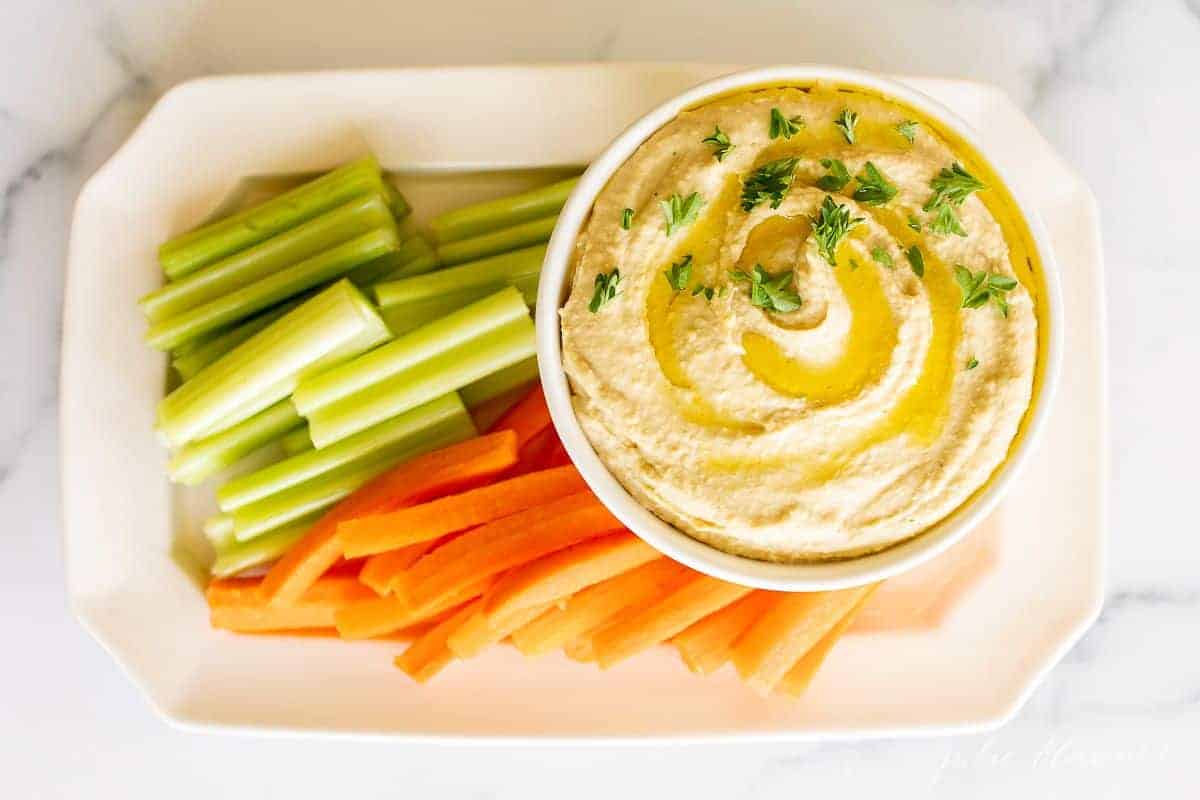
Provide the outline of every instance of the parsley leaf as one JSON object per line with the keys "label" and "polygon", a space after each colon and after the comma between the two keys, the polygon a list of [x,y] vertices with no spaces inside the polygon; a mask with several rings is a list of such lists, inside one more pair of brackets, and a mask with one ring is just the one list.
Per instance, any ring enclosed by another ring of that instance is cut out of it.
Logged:
{"label": "parsley leaf", "polygon": [[750,300],[752,305],[769,310],[788,312],[798,309],[802,303],[801,296],[790,288],[792,277],[791,272],[785,272],[773,278],[760,264],[756,264],[751,275],[737,269],[729,274],[734,281],[750,282]]}
{"label": "parsley leaf", "polygon": [[826,195],[817,216],[811,219],[814,239],[817,241],[819,253],[831,266],[836,266],[836,250],[839,243],[853,227],[864,221],[863,218],[851,218],[848,206],[836,204],[830,195]]}
{"label": "parsley leaf", "polygon": [[919,123],[913,120],[904,120],[896,125],[896,129],[910,144],[914,143],[919,127]]}
{"label": "parsley leaf", "polygon": [[922,228],[922,225],[915,215],[909,214],[907,221],[907,226],[911,229],[917,232],[921,232]]}
{"label": "parsley leaf", "polygon": [[876,247],[871,250],[870,255],[874,261],[889,269],[894,269],[894,262],[890,254],[884,249],[880,247]]}
{"label": "parsley leaf", "polygon": [[966,362],[965,370],[971,370],[977,367],[979,363],[978,359],[973,356]]}
{"label": "parsley leaf", "polygon": [[952,207],[947,204],[941,204],[937,210],[937,216],[929,225],[930,232],[946,235],[951,234],[965,237],[967,234],[956,214]]}
{"label": "parsley leaf", "polygon": [[905,252],[906,258],[909,262],[913,272],[919,277],[923,277],[925,270],[925,266],[922,252],[918,246],[914,244]]}
{"label": "parsley leaf", "polygon": [[828,170],[828,174],[817,180],[816,185],[823,190],[829,192],[838,192],[850,181],[851,177],[844,163],[837,159],[821,159],[820,164]]}
{"label": "parsley leaf", "polygon": [[692,296],[703,296],[708,303],[716,296],[716,292],[713,287],[700,284],[692,290]]}
{"label": "parsley leaf", "polygon": [[896,186],[890,183],[872,162],[867,161],[862,172],[855,178],[859,185],[853,195],[853,199],[868,205],[879,206],[884,205],[896,195],[898,190]]}
{"label": "parsley leaf", "polygon": [[686,289],[691,277],[692,269],[692,262],[693,258],[691,254],[687,254],[678,262],[673,263],[668,270],[663,273],[667,281],[671,286],[673,290],[677,293]]}
{"label": "parsley leaf", "polygon": [[773,107],[770,112],[769,133],[769,138],[773,140],[780,137],[788,140],[797,133],[804,124],[802,117],[798,115],[791,118],[785,118],[779,108]]}
{"label": "parsley leaf", "polygon": [[834,125],[842,131],[844,137],[849,144],[855,144],[856,140],[855,127],[858,120],[858,114],[846,108],[844,108],[838,118],[834,121]]}
{"label": "parsley leaf", "polygon": [[634,209],[627,207],[623,209],[621,220],[621,225],[622,229],[629,230],[631,226],[634,216]]}
{"label": "parsley leaf", "polygon": [[1002,316],[1008,317],[1008,305],[1005,294],[1018,286],[1017,281],[1010,277],[997,273],[989,273],[983,270],[973,273],[962,264],[954,266],[954,274],[962,295],[961,308],[980,308],[990,300],[995,303]]}
{"label": "parsley leaf", "polygon": [[929,182],[935,193],[924,204],[923,210],[931,211],[946,203],[959,206],[973,193],[985,188],[984,184],[966,171],[959,163],[955,161],[950,168],[944,168]]}
{"label": "parsley leaf", "polygon": [[731,142],[726,134],[719,127],[719,125],[714,125],[714,132],[700,141],[705,144],[711,144],[714,148],[714,155],[719,162],[723,161],[724,157],[735,147]]}
{"label": "parsley leaf", "polygon": [[659,200],[666,222],[666,233],[669,238],[677,229],[695,221],[704,202],[703,198],[697,192],[693,192],[686,199],[677,193],[673,194],[666,200]]}
{"label": "parsley leaf", "polygon": [[615,268],[609,273],[597,273],[595,280],[595,290],[589,306],[590,313],[596,313],[605,305],[616,297],[621,279],[619,269]]}
{"label": "parsley leaf", "polygon": [[770,208],[778,208],[787,193],[791,187],[799,160],[793,157],[786,157],[763,164],[749,175],[744,183],[741,198],[741,210],[749,212],[759,203],[770,200]]}

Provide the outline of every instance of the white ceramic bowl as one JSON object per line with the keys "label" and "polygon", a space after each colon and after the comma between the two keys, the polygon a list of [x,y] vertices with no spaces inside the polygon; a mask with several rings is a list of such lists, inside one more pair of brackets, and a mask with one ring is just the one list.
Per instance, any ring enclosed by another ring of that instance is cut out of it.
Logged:
{"label": "white ceramic bowl", "polygon": [[[834,67],[809,65],[768,67],[739,72],[706,82],[658,106],[624,130],[590,165],[566,203],[550,241],[540,280],[536,318],[538,363],[552,421],[566,449],[592,491],[633,532],[665,554],[701,572],[736,583],[775,590],[817,591],[860,585],[893,576],[933,558],[962,538],[995,507],[1037,442],[1049,412],[1060,365],[1062,309],[1058,273],[1045,229],[1020,190],[989,157],[969,125],[939,102],[896,81],[866,72]],[[1047,330],[1039,332],[1047,337],[1041,384],[1035,388],[1030,419],[1008,458],[984,488],[943,520],[917,536],[879,552],[844,560],[790,564],[761,561],[721,551],[676,529],[639,504],[612,475],[586,438],[576,417],[562,363],[559,311],[569,292],[574,244],[596,197],[616,170],[656,131],[686,109],[732,91],[769,86],[807,86],[819,81],[868,89],[910,105],[959,136],[988,161],[1010,191],[1027,222],[1044,271]]]}

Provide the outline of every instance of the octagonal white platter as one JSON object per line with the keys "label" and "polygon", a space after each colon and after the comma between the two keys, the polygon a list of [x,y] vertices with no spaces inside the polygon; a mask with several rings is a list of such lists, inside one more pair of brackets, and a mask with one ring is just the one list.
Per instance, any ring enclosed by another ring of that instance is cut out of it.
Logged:
{"label": "octagonal white platter", "polygon": [[897,580],[877,596],[860,627],[835,650],[804,700],[759,699],[727,671],[710,678],[693,677],[665,647],[604,673],[556,656],[528,663],[507,647],[453,667],[428,686],[416,686],[390,665],[396,644],[281,637],[242,637],[209,629],[193,542],[211,490],[176,492],[164,479],[165,456],[151,432],[155,405],[164,391],[165,362],[141,342],[144,324],[133,301],[161,281],[153,254],[160,241],[203,220],[251,176],[296,174],[325,169],[370,149],[416,206],[419,220],[451,206],[511,191],[584,164],[629,122],[669,96],[733,67],[690,65],[563,65],[518,67],[427,69],[219,78],[187,83],[166,94],[131,138],[80,192],[71,236],[65,308],[61,405],[63,492],[68,588],[74,612],[168,721],[189,727],[470,741],[522,741],[853,737],[976,730],[1006,721],[1098,614],[1103,593],[1108,457],[1103,277],[1096,206],[1088,189],[1001,92],[982,85],[941,80],[903,79],[947,104],[975,126],[988,151],[1031,196],[1051,236],[1062,273],[1066,359],[1050,425],[1037,452],[996,516],[922,575]]}

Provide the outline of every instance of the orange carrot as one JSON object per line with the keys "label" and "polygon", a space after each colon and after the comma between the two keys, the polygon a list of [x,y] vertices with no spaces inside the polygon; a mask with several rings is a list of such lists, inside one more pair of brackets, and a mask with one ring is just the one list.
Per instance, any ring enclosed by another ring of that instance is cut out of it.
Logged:
{"label": "orange carrot", "polygon": [[545,458],[544,463],[545,468],[548,468],[573,463],[561,442],[556,435],[552,449]]}
{"label": "orange carrot", "polygon": [[530,390],[530,384],[524,384],[471,408],[469,412],[477,430],[484,431],[490,431],[499,420],[527,395]]}
{"label": "orange carrot", "polygon": [[561,608],[552,608],[527,625],[514,632],[511,637],[518,649],[527,656],[537,656],[565,646],[569,642],[585,636],[627,608],[649,603],[671,591],[698,574],[685,566],[664,557],[589,587],[570,597]]}
{"label": "orange carrot", "polygon": [[393,590],[398,596],[419,607],[432,603],[470,584],[586,540],[621,529],[621,523],[589,492],[580,492],[548,504],[511,515],[474,529],[422,558],[393,584]]}
{"label": "orange carrot", "polygon": [[210,621],[213,627],[242,632],[259,632],[332,627],[337,610],[370,597],[372,592],[352,577],[326,577],[313,584],[297,603],[284,607],[270,606],[261,590],[261,579],[216,579],[210,582],[206,590],[206,598],[210,607]]}
{"label": "orange carrot", "polygon": [[749,588],[706,576],[700,576],[653,604],[596,632],[591,637],[597,663],[603,670],[652,646],[664,642],[698,621],[738,600],[753,591]]}
{"label": "orange carrot", "polygon": [[372,596],[367,599],[339,609],[334,616],[334,622],[340,635],[347,639],[362,639],[379,637],[415,624],[444,611],[480,596],[491,584],[491,578],[485,578],[446,595],[429,604],[418,607],[397,596]]}
{"label": "orange carrot", "polygon": [[758,590],[695,623],[679,634],[672,640],[685,664],[694,673],[704,675],[714,672],[727,662],[732,648],[738,637],[782,597],[780,593],[763,590]]}
{"label": "orange carrot", "polygon": [[551,607],[551,602],[523,609],[507,616],[504,620],[493,622],[479,609],[448,637],[447,646],[459,658],[475,657],[487,647],[497,643],[508,637],[512,632],[529,622]]}
{"label": "orange carrot", "polygon": [[546,428],[532,437],[520,450],[518,464],[512,469],[512,474],[519,475],[538,471],[546,468],[546,464],[557,440],[557,436],[552,428]]}
{"label": "orange carrot", "polygon": [[800,697],[806,690],[827,656],[853,621],[880,583],[867,588],[858,601],[820,640],[791,667],[776,687],[777,692],[793,697]]}
{"label": "orange carrot", "polygon": [[512,430],[517,434],[518,447],[522,448],[537,434],[549,427],[551,423],[549,413],[540,383],[533,386],[521,401],[514,406],[490,428],[489,432]]}
{"label": "orange carrot", "polygon": [[573,465],[519,476],[458,494],[445,496],[420,505],[414,505],[388,513],[358,518],[341,523],[338,527],[338,536],[347,557],[370,555],[432,539],[479,525],[583,491],[587,486]]}
{"label": "orange carrot", "polygon": [[857,587],[850,589],[822,592],[788,594],[750,627],[735,644],[731,658],[744,682],[758,693],[765,695],[771,692],[793,665],[848,613],[871,587]]}
{"label": "orange carrot", "polygon": [[503,624],[508,618],[532,606],[548,604],[570,596],[582,589],[661,557],[656,550],[627,530],[575,545],[507,572],[485,596],[483,616],[493,625]]}
{"label": "orange carrot", "polygon": [[407,569],[421,557],[438,545],[438,540],[431,540],[417,543],[373,555],[367,558],[358,576],[359,580],[380,595],[386,595],[390,590],[390,584],[395,577]]}
{"label": "orange carrot", "polygon": [[312,584],[342,557],[342,547],[336,536],[337,525],[343,520],[423,501],[439,494],[462,490],[478,484],[511,467],[518,459],[516,436],[507,430],[457,444],[413,459],[376,478],[336,505],[314,524],[313,528],[274,565],[263,580],[263,591],[272,605],[286,605],[299,599]]}
{"label": "orange carrot", "polygon": [[394,665],[420,683],[424,683],[438,673],[454,659],[454,655],[448,648],[446,643],[449,636],[463,624],[479,607],[481,601],[475,600],[461,607],[458,611],[430,630],[414,642],[405,652],[394,659]]}

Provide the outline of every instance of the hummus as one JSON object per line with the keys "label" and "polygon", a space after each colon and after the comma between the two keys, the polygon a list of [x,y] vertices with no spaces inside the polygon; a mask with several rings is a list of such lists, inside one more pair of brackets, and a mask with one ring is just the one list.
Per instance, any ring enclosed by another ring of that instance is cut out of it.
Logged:
{"label": "hummus", "polygon": [[1023,223],[1004,187],[979,157],[912,110],[858,89],[815,87],[744,91],[683,113],[649,138],[604,187],[577,242],[571,292],[560,314],[564,360],[579,421],[601,459],[634,497],[670,525],[723,550],[765,560],[798,561],[848,557],[875,551],[919,534],[951,513],[985,484],[1007,456],[1031,401],[1038,356],[1037,264]]}

